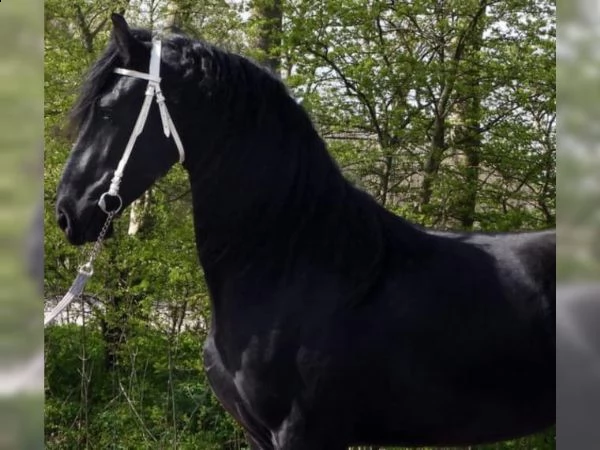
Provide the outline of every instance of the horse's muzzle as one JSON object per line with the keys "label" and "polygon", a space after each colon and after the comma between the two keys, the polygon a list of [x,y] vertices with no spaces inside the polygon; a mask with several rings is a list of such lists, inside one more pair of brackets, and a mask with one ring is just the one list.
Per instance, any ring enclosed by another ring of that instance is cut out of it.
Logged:
{"label": "horse's muzzle", "polygon": [[[82,245],[88,242],[93,242],[97,239],[104,220],[100,221],[102,215],[102,220],[106,217],[98,208],[87,223],[84,225],[75,219],[76,215],[72,213],[69,209],[62,201],[57,204],[57,223],[59,227],[64,233],[70,244],[78,246]],[[114,230],[112,222],[108,228],[105,238],[112,237]]]}

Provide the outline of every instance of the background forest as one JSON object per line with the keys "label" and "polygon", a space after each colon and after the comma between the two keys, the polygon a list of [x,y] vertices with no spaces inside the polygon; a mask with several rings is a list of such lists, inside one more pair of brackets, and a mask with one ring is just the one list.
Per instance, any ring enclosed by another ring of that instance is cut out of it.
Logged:
{"label": "background forest", "polygon": [[[110,12],[123,12],[132,24],[157,30],[171,26],[259,61],[282,78],[313,119],[346,176],[389,209],[417,223],[441,229],[498,231],[547,228],[555,226],[556,148],[555,2],[550,0],[425,0],[400,1],[348,0],[314,1],[272,0],[118,0],[108,3],[85,0],[45,1],[45,299],[48,308],[68,289],[79,261],[79,251],[68,245],[54,222],[55,189],[71,144],[65,132],[65,120],[86,70],[102,51],[110,35]],[[74,304],[57,325],[45,329],[46,448],[138,448],[245,449],[243,435],[218,404],[205,381],[200,354],[210,315],[207,292],[195,252],[189,191],[185,172],[178,166],[126,212],[117,224],[116,234],[99,257],[83,308]],[[554,432],[482,448],[554,449]]]}

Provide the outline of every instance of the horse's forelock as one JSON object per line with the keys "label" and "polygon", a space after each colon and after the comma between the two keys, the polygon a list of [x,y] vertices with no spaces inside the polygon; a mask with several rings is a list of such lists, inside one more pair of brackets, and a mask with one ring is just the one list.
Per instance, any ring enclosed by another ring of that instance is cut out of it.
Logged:
{"label": "horse's forelock", "polygon": [[[69,114],[68,121],[68,131],[71,133],[77,133],[81,128],[89,112],[99,97],[106,83],[112,75],[114,69],[121,63],[121,59],[118,53],[118,49],[113,39],[111,38],[106,48],[102,54],[88,71],[80,88],[79,94]],[[133,29],[132,34],[138,39],[142,41],[151,41],[151,35],[149,31],[141,29]]]}

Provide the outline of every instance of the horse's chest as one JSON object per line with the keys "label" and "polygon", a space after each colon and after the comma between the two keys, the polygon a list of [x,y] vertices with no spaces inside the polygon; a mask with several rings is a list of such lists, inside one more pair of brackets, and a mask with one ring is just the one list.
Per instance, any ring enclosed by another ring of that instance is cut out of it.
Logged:
{"label": "horse's chest", "polygon": [[209,337],[210,344],[205,345],[205,362],[209,379],[217,397],[224,403],[242,403],[244,407],[264,423],[276,428],[287,415],[300,385],[300,378],[294,363],[297,353],[292,346],[280,340],[276,332],[270,334],[250,336],[244,346],[237,342],[220,342],[218,336]]}

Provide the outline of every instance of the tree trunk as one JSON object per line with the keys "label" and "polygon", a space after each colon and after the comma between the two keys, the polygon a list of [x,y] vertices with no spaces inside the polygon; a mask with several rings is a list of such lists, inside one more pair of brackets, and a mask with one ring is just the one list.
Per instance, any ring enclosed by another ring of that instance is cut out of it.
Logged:
{"label": "tree trunk", "polygon": [[481,62],[480,53],[483,43],[483,36],[485,12],[485,6],[481,20],[475,23],[472,34],[468,37],[465,43],[465,58],[469,65],[469,69],[462,76],[460,89],[463,99],[459,106],[460,124],[456,134],[459,149],[465,156],[465,165],[462,169],[464,182],[458,195],[456,216],[459,218],[462,228],[468,230],[472,229],[475,221],[475,213],[479,183],[481,151],[482,142],[480,133],[482,116],[480,84],[480,72]]}
{"label": "tree trunk", "polygon": [[108,316],[101,321],[101,329],[105,346],[104,356],[105,368],[108,372],[114,370],[118,364],[118,353],[122,336],[123,336],[124,325],[123,321],[125,314],[122,313],[123,302],[123,298],[119,296],[114,296],[109,299],[107,307],[107,312]]}
{"label": "tree trunk", "polygon": [[465,177],[464,192],[463,190],[459,204],[459,216],[462,228],[468,230],[472,229],[475,219],[475,210],[477,201],[477,197],[479,173],[480,153],[481,141],[479,136],[472,136],[472,140],[468,146],[464,150],[466,158],[466,165],[464,169]]}
{"label": "tree trunk", "polygon": [[467,88],[464,102],[460,109],[461,123],[456,133],[457,147],[465,156],[465,162],[461,170],[464,177],[455,203],[453,215],[459,219],[462,229],[471,230],[475,221],[475,214],[479,184],[480,163],[482,142],[480,133],[481,117],[481,96],[479,89],[478,72],[474,70],[472,76],[466,77]]}
{"label": "tree trunk", "polygon": [[[381,179],[382,183],[380,191],[380,202],[382,206],[386,207],[388,200],[389,193],[391,180],[391,176],[393,168],[393,157],[389,154],[385,158],[383,173]],[[387,149],[386,153],[391,153],[391,149]]]}
{"label": "tree trunk", "polygon": [[446,145],[445,138],[445,133],[446,129],[445,122],[445,116],[439,114],[434,121],[434,130],[430,149],[424,170],[424,175],[422,185],[422,195],[420,209],[422,213],[426,211],[430,203],[433,191],[433,184],[438,174],[439,168],[441,164]]}
{"label": "tree trunk", "polygon": [[183,12],[180,3],[174,1],[170,1],[167,6],[165,26],[166,28],[173,27],[178,27],[178,28],[182,26],[183,18]]}
{"label": "tree trunk", "polygon": [[[445,37],[445,33],[438,33],[436,42],[438,49],[437,59],[444,69],[441,75],[440,93],[439,98],[435,99],[434,126],[431,148],[426,164],[422,187],[421,212],[427,212],[433,191],[433,185],[443,158],[443,154],[446,149],[445,135],[446,131],[446,120],[452,110],[452,99],[455,98],[458,90],[457,83],[462,81],[463,74],[460,63],[464,60],[468,48],[472,45],[474,40],[481,41],[482,26],[487,6],[487,0],[480,0],[472,14],[465,16],[466,22],[461,32],[453,39],[449,40]],[[444,2],[436,4],[436,25],[444,24],[447,11]],[[478,177],[478,161],[477,168],[473,176]],[[435,93],[435,88],[429,90]]]}
{"label": "tree trunk", "polygon": [[275,74],[279,75],[281,60],[280,52],[279,48],[281,44],[282,25],[283,13],[281,0],[255,0],[253,6],[253,15],[258,27],[255,47],[259,50],[257,60]]}
{"label": "tree trunk", "polygon": [[150,200],[150,189],[144,193],[143,197],[133,202],[130,209],[130,214],[128,231],[128,235],[132,236],[136,235],[144,223],[144,219]]}

